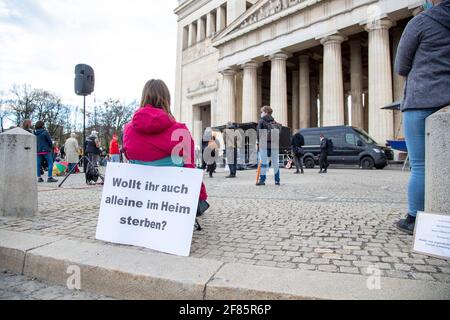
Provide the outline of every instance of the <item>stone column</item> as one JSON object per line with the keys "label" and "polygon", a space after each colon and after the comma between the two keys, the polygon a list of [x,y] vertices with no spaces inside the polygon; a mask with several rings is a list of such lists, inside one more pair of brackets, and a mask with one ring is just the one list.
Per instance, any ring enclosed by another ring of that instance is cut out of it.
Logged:
{"label": "stone column", "polygon": [[344,125],[344,91],[343,78],[342,55],[341,45],[345,38],[340,35],[334,35],[323,38],[321,41],[324,47],[324,81],[323,114],[323,126],[327,126]]}
{"label": "stone column", "polygon": [[236,72],[235,79],[235,90],[236,97],[235,102],[236,100],[235,112],[236,116],[235,117],[235,121],[238,123],[242,123],[243,99],[243,74],[242,70],[240,70]]}
{"label": "stone column", "polygon": [[323,63],[319,64],[319,92],[320,108],[320,112],[319,127],[323,127],[323,121],[324,117],[323,115],[324,111],[323,107],[324,95],[324,80],[323,67]]}
{"label": "stone column", "polygon": [[449,195],[450,185],[450,165],[448,160],[450,159],[450,107],[447,107],[429,117],[426,121],[426,172],[425,195],[425,211],[431,213],[438,213],[450,215],[450,199]]}
{"label": "stone column", "polygon": [[392,81],[392,72],[389,33],[389,29],[394,24],[389,20],[380,20],[369,24],[365,27],[369,34],[369,133],[379,144],[384,145],[387,140],[393,139],[394,133],[393,112],[380,109],[393,102]]}
{"label": "stone column", "polygon": [[288,124],[288,115],[287,92],[287,85],[286,62],[287,58],[288,60],[288,55],[283,52],[278,52],[271,56],[270,55],[271,65],[271,106],[274,111],[273,115],[277,122],[285,126],[289,125]]}
{"label": "stone column", "polygon": [[356,39],[350,41],[351,55],[351,88],[352,110],[352,121],[351,125],[360,128],[364,128],[364,124],[363,95],[363,83],[362,56],[361,45],[360,40]]}
{"label": "stone column", "polygon": [[205,21],[203,18],[199,18],[197,21],[197,42],[199,42],[203,41],[206,37],[206,30]]}
{"label": "stone column", "polygon": [[[36,170],[37,170],[36,157],[36,137],[32,134],[20,128],[16,128],[0,134],[0,166],[0,217],[30,217],[38,214],[38,196]],[[12,161],[3,161],[7,159]]]}
{"label": "stone column", "polygon": [[296,130],[300,128],[299,123],[300,116],[299,111],[299,90],[300,86],[299,81],[299,72],[297,71],[293,71],[292,74],[292,120],[292,130]]}
{"label": "stone column", "polygon": [[217,8],[216,21],[216,31],[219,32],[226,28],[226,15],[225,8],[221,6]]}
{"label": "stone column", "polygon": [[311,106],[310,97],[310,75],[309,60],[309,56],[305,55],[301,55],[299,59],[300,64],[299,73],[299,100],[300,112],[299,110],[300,116],[299,123],[301,129],[310,127],[310,104]]}
{"label": "stone column", "polygon": [[196,31],[196,27],[193,22],[189,25],[188,36],[188,46],[191,46],[195,44],[196,42],[197,36]]}
{"label": "stone column", "polygon": [[252,122],[259,122],[255,111],[258,107],[258,63],[254,61],[251,61],[243,65],[244,74],[243,77],[243,94],[242,121],[243,123]]}
{"label": "stone column", "polygon": [[236,97],[235,82],[235,78],[236,72],[232,69],[227,69],[222,72],[223,77],[222,88],[222,99],[221,103],[222,111],[222,120],[223,126],[229,122],[236,122]]}
{"label": "stone column", "polygon": [[[393,101],[402,101],[404,97],[404,91],[405,83],[406,79],[402,76],[401,76],[394,72],[393,75]],[[394,138],[404,137],[402,122],[403,114],[399,109],[394,112]],[[402,30],[398,29],[393,32],[393,61],[395,62],[396,57],[398,48],[402,34]]]}
{"label": "stone column", "polygon": [[216,24],[215,17],[211,12],[207,14],[207,19],[206,32],[206,36],[209,37],[213,36],[215,34],[216,30]]}

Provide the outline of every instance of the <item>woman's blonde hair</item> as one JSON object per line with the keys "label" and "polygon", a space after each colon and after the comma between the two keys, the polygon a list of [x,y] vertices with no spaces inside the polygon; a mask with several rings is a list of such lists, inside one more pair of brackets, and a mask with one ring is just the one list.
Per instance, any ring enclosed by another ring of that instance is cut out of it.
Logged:
{"label": "woman's blonde hair", "polygon": [[157,80],[153,79],[148,81],[145,86],[143,90],[140,106],[142,108],[146,106],[150,105],[154,107],[163,109],[168,114],[173,117],[170,109],[171,105],[171,97],[170,92],[166,84],[161,80]]}

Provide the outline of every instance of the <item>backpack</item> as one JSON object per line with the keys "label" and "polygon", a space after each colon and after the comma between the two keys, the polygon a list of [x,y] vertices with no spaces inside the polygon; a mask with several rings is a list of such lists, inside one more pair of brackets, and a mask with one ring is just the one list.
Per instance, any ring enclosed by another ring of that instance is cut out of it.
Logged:
{"label": "backpack", "polygon": [[100,176],[100,175],[97,168],[94,166],[89,164],[87,169],[86,176],[86,183],[93,182],[97,182]]}
{"label": "backpack", "polygon": [[327,151],[328,153],[332,153],[334,150],[334,145],[332,140],[330,139],[328,139],[327,142]]}

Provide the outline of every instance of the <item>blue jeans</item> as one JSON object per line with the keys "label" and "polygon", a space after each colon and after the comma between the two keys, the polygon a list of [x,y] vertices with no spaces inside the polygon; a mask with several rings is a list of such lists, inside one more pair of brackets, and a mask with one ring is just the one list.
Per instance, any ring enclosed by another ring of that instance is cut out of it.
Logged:
{"label": "blue jeans", "polygon": [[261,171],[260,181],[265,183],[267,175],[267,172],[269,168],[269,150],[270,152],[270,157],[272,162],[272,166],[274,170],[275,174],[275,182],[280,182],[279,156],[279,150],[277,149],[267,150],[269,149],[261,149],[260,152],[260,158],[262,162]]}
{"label": "blue jeans", "polygon": [[42,155],[37,155],[37,177],[40,178],[41,176],[41,171],[42,159],[44,159],[47,161],[48,165],[48,177],[50,178],[52,177],[53,167],[53,155],[50,153]]}
{"label": "blue jeans", "polygon": [[115,163],[119,163],[120,161],[120,154],[114,154],[112,155],[111,156],[111,162]]}
{"label": "blue jeans", "polygon": [[424,211],[425,203],[425,128],[426,118],[439,110],[436,109],[423,109],[419,110],[413,110],[404,112],[404,128],[405,136],[411,167],[411,172],[408,189],[408,215],[415,217],[419,211]]}

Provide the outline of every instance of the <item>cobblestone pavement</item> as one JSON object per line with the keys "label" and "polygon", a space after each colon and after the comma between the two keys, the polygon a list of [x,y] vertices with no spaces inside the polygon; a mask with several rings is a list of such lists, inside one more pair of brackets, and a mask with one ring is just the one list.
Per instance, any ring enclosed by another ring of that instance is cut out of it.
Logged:
{"label": "cobblestone pavement", "polygon": [[[450,282],[450,261],[423,256],[411,252],[413,238],[398,231],[393,225],[399,218],[404,216],[407,208],[406,187],[409,174],[396,167],[383,170],[331,169],[328,175],[318,175],[316,170],[306,170],[306,175],[294,175],[292,171],[282,170],[282,186],[278,187],[269,179],[266,187],[255,187],[255,171],[238,172],[238,179],[225,179],[225,173],[219,171],[213,180],[205,177],[211,208],[201,220],[204,230],[194,234],[191,256],[196,257],[274,267],[354,274],[365,274],[369,266],[379,268],[386,277],[415,279],[445,282]],[[0,219],[0,229],[54,236],[58,235],[95,241],[95,231],[102,190],[100,186],[83,186],[83,175],[77,175],[69,179],[62,189],[57,190],[55,185],[44,184],[39,186],[39,200],[40,216],[26,220]]]}
{"label": "cobblestone pavement", "polygon": [[62,286],[51,285],[23,276],[18,276],[2,270],[0,270],[0,300],[113,300],[110,298],[81,291],[76,291],[70,290],[66,287]]}

